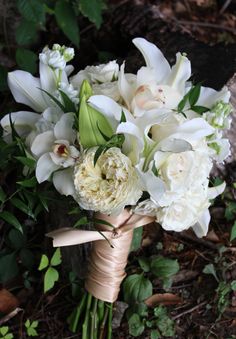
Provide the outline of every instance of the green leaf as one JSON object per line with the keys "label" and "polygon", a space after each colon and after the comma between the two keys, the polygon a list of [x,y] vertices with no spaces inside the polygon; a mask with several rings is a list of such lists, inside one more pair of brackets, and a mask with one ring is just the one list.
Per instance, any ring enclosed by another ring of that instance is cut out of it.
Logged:
{"label": "green leaf", "polygon": [[40,271],[46,268],[46,266],[47,268],[49,264],[49,260],[48,258],[44,253],[41,258],[41,259],[38,270]]}
{"label": "green leaf", "polygon": [[21,48],[17,48],[16,53],[16,61],[18,65],[21,69],[29,72],[33,74],[35,74],[37,70],[37,62],[38,58],[36,54],[33,52],[27,49]]}
{"label": "green leaf", "polygon": [[6,198],[6,195],[1,186],[0,189],[0,202],[4,202]]}
{"label": "green leaf", "polygon": [[67,95],[67,94],[60,90],[59,91],[60,93],[64,103],[65,111],[66,112],[75,112],[76,110],[75,105],[72,101]]}
{"label": "green leaf", "polygon": [[11,229],[8,235],[8,238],[10,242],[10,244],[12,248],[18,250],[22,248],[26,245],[26,237],[19,231],[15,229]]}
{"label": "green leaf", "polygon": [[[99,130],[103,131],[108,137],[112,137],[113,131],[109,123],[103,114],[93,108],[87,104],[85,96],[83,96],[80,103],[79,116],[79,135],[81,144],[84,148],[88,148],[101,145],[105,145],[106,141],[102,135]],[[87,132],[90,131],[90,133]],[[99,124],[99,129],[98,128]]]}
{"label": "green leaf", "polygon": [[15,252],[8,254],[1,257],[0,258],[0,282],[4,283],[18,275],[19,269],[17,264],[17,260]]}
{"label": "green leaf", "polygon": [[179,103],[177,108],[178,112],[182,112],[187,102],[189,94],[189,92],[188,92]]}
{"label": "green leaf", "polygon": [[24,181],[19,181],[16,183],[24,187],[30,187],[28,188],[35,187],[37,184],[37,179],[34,177],[33,177],[29,179],[25,179]]}
{"label": "green leaf", "polygon": [[43,25],[45,21],[45,16],[44,5],[43,1],[39,0],[18,0],[17,2],[17,6],[19,11],[26,20],[33,22],[36,24]]}
{"label": "green leaf", "polygon": [[164,279],[164,278],[168,278],[174,275],[175,274],[179,271],[179,265],[177,261],[178,260],[174,260],[167,258],[165,258],[161,256],[159,256],[151,260],[151,272],[158,277]]}
{"label": "green leaf", "polygon": [[16,156],[15,158],[19,161],[24,165],[32,169],[34,169],[36,164],[36,160],[35,159],[21,156]]}
{"label": "green leaf", "polygon": [[39,89],[48,95],[61,109],[64,113],[66,113],[66,109],[65,108],[61,103],[61,102],[48,92],[45,90],[41,88],[37,88]]}
{"label": "green leaf", "polygon": [[225,211],[225,216],[227,220],[227,221],[234,220],[236,215],[236,202],[233,201],[228,203],[226,208]]}
{"label": "green leaf", "polygon": [[81,13],[86,17],[88,17],[89,20],[95,24],[98,29],[99,29],[102,23],[102,10],[104,5],[103,4],[102,0],[80,0],[79,4]]}
{"label": "green leaf", "polygon": [[8,89],[7,80],[7,76],[8,72],[6,68],[0,65],[0,92],[5,91]]}
{"label": "green leaf", "polygon": [[78,228],[82,225],[84,225],[88,223],[88,220],[86,216],[82,217],[73,225],[74,228]]}
{"label": "green leaf", "polygon": [[235,221],[232,227],[230,237],[230,242],[233,241],[236,237],[236,221]]}
{"label": "green leaf", "polygon": [[70,3],[64,0],[60,0],[56,2],[55,10],[55,14],[56,20],[58,25],[66,36],[77,46],[75,47],[79,47],[79,28],[78,24],[77,19],[73,10]]}
{"label": "green leaf", "polygon": [[215,268],[213,264],[208,264],[204,267],[203,272],[203,273],[213,275],[217,282],[219,282],[219,280],[216,273]]}
{"label": "green leaf", "polygon": [[9,330],[9,327],[7,326],[2,326],[1,328],[0,326],[0,331],[1,335],[4,335],[2,336],[6,335]]}
{"label": "green leaf", "polygon": [[13,205],[24,213],[28,216],[33,217],[31,218],[35,219],[33,214],[29,206],[27,205],[21,200],[19,198],[13,197],[11,200],[12,205]]}
{"label": "green leaf", "polygon": [[4,211],[0,213],[0,219],[2,219],[6,222],[10,224],[20,231],[21,232],[23,233],[22,227],[20,223],[15,216],[11,213],[7,211]]}
{"label": "green leaf", "polygon": [[202,114],[210,110],[209,109],[209,108],[202,106],[192,106],[191,109],[192,110],[197,113],[200,114]]}
{"label": "green leaf", "polygon": [[144,257],[140,257],[139,259],[138,257],[138,261],[140,266],[144,272],[149,272],[150,270],[150,266],[149,259]]}
{"label": "green leaf", "polygon": [[31,325],[32,328],[36,328],[38,325],[38,321],[33,321]]}
{"label": "green leaf", "polygon": [[28,318],[25,323],[25,327],[28,328],[30,327],[30,320]]}
{"label": "green leaf", "polygon": [[158,330],[154,329],[155,330],[151,330],[151,339],[157,339],[161,338],[160,332]]}
{"label": "green leaf", "polygon": [[62,260],[61,259],[61,252],[60,248],[57,248],[52,257],[50,263],[53,266],[59,266],[57,265],[61,264]]}
{"label": "green leaf", "polygon": [[54,285],[57,280],[58,282],[59,276],[58,271],[54,268],[53,267],[49,267],[46,272],[45,276],[44,277],[44,293],[45,293],[51,289]]}
{"label": "green leaf", "polygon": [[12,333],[7,333],[4,338],[5,339],[13,339],[14,337]]}
{"label": "green leaf", "polygon": [[130,252],[135,251],[136,251],[140,248],[142,239],[143,229],[144,228],[140,227],[135,229],[134,229],[132,242],[130,250]]}
{"label": "green leaf", "polygon": [[191,107],[194,106],[199,98],[201,89],[201,85],[200,84],[196,84],[198,85],[193,86],[190,91],[188,96],[189,102]]}
{"label": "green leaf", "polygon": [[16,30],[16,40],[19,46],[20,45],[29,45],[35,42],[37,38],[37,29],[34,23],[27,21],[23,20],[19,25]]}
{"label": "green leaf", "polygon": [[148,315],[148,309],[147,305],[143,302],[139,303],[136,303],[127,308],[126,315],[127,319],[128,319],[135,313],[136,313],[141,317],[147,317]]}
{"label": "green leaf", "polygon": [[123,110],[122,109],[121,116],[120,123],[125,122],[126,122],[126,117]]}
{"label": "green leaf", "polygon": [[129,334],[130,334],[135,337],[140,336],[143,332],[145,328],[143,322],[141,320],[140,316],[136,313],[135,313],[129,318],[128,322],[129,328]]}
{"label": "green leaf", "polygon": [[123,286],[124,293],[124,297],[125,301],[129,303],[135,301],[140,302],[146,299],[152,295],[152,285],[151,281],[143,276],[143,274],[135,274],[128,276],[125,280]]}

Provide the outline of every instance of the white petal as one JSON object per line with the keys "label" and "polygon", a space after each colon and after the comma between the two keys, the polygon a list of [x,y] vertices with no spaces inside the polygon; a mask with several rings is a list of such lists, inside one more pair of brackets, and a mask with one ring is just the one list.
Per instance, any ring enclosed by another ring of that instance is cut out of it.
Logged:
{"label": "white petal", "polygon": [[224,192],[226,185],[226,184],[224,181],[223,183],[217,186],[213,187],[209,187],[208,190],[208,198],[211,199],[215,199],[216,197]]}
{"label": "white petal", "polygon": [[184,140],[172,138],[171,137],[166,139],[165,139],[158,144],[158,149],[159,149],[164,152],[180,153],[183,152],[192,150],[192,147],[190,143]]}
{"label": "white petal", "polygon": [[207,235],[209,223],[210,221],[210,214],[208,210],[209,209],[206,209],[201,216],[196,224],[192,226],[193,230],[197,236],[199,238]]}
{"label": "white petal", "polygon": [[34,127],[36,122],[40,119],[40,115],[36,113],[25,111],[21,111],[17,112],[14,112],[10,114],[8,114],[1,119],[1,125],[5,132],[11,133],[10,118],[11,115],[12,124],[13,123],[17,133],[22,137],[27,136]]}
{"label": "white petal", "polygon": [[228,87],[222,87],[224,88],[220,91],[217,91],[211,88],[203,87],[201,87],[201,90],[199,98],[197,102],[197,105],[205,106],[206,107],[211,108],[216,102],[221,100],[224,102],[228,103],[229,101],[230,95],[230,91],[226,88]]}
{"label": "white petal", "polygon": [[160,50],[153,44],[142,38],[134,38],[133,41],[134,45],[139,49],[143,56],[145,60],[147,66],[154,69],[155,78],[157,82],[159,82],[170,74],[170,66],[168,62]]}
{"label": "white petal", "polygon": [[53,183],[55,187],[59,193],[67,196],[70,195],[74,196],[75,194],[75,189],[73,179],[73,168],[70,168],[54,173],[53,178]]}
{"label": "white petal", "polygon": [[[57,88],[57,78],[55,72],[47,65],[42,62],[40,62],[39,65],[40,81],[41,85],[40,87],[48,92],[53,95]],[[51,98],[45,93],[43,93],[44,98],[47,103],[51,106],[52,104],[53,103]]]}
{"label": "white petal", "polygon": [[35,111],[40,112],[44,111],[48,107],[43,97],[42,92],[39,88],[41,88],[40,82],[38,78],[33,77],[30,73],[23,71],[18,70],[13,72],[8,73],[8,84],[16,102],[22,103],[34,109]]}
{"label": "white petal", "polygon": [[38,159],[36,169],[36,178],[39,183],[48,180],[53,172],[60,168],[60,166],[56,165],[52,160],[48,152],[45,154],[44,154]]}
{"label": "white petal", "polygon": [[63,114],[63,112],[59,109],[61,108],[53,107],[49,107],[42,114],[44,119],[54,124],[55,124],[59,121]]}
{"label": "white petal", "polygon": [[137,87],[139,87],[139,86],[151,83],[156,82],[155,75],[152,68],[147,67],[142,67],[138,70],[137,75]]}
{"label": "white petal", "polygon": [[131,85],[126,78],[124,71],[124,69],[125,65],[123,63],[120,68],[120,70],[118,78],[118,85],[119,91],[121,96],[124,100],[129,110],[130,108],[131,102],[133,98],[135,90],[135,87]]}
{"label": "white petal", "polygon": [[34,155],[38,157],[39,157],[43,154],[52,151],[53,146],[55,139],[55,137],[53,131],[46,131],[36,136],[31,146],[31,150]]}
{"label": "white petal", "polygon": [[55,138],[58,139],[63,139],[67,140],[71,143],[75,142],[76,134],[75,130],[73,130],[74,120],[74,114],[72,113],[65,113],[67,114],[63,114],[61,118],[56,124],[54,130]]}
{"label": "white petal", "polygon": [[172,67],[170,75],[167,81],[167,84],[172,87],[179,91],[182,95],[184,95],[186,83],[186,81],[190,78],[191,74],[191,65],[189,59],[179,53],[177,53],[176,58],[176,64]]}
{"label": "white petal", "polygon": [[195,118],[193,119],[185,122],[178,127],[176,133],[175,133],[171,136],[172,138],[181,139],[185,140],[189,142],[199,140],[204,137],[205,137],[214,133],[214,128],[207,123],[203,118]]}

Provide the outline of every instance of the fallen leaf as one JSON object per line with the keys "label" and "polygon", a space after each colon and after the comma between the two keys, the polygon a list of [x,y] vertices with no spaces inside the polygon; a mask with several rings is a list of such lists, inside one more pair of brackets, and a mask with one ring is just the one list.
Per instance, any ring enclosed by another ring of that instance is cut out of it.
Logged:
{"label": "fallen leaf", "polygon": [[155,307],[160,304],[165,305],[174,305],[182,303],[182,300],[178,295],[170,293],[164,293],[162,294],[155,294],[145,300],[145,304],[150,307]]}
{"label": "fallen leaf", "polygon": [[0,312],[6,314],[10,313],[11,312],[17,307],[19,306],[19,302],[18,300],[12,293],[5,289],[1,289],[0,292]]}

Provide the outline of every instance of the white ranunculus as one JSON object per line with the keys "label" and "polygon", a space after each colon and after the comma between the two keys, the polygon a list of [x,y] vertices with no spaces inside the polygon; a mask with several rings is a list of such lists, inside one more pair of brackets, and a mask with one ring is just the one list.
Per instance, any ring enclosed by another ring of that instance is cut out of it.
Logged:
{"label": "white ranunculus", "polygon": [[82,208],[88,210],[92,210],[107,214],[114,214],[118,215],[126,205],[135,205],[142,193],[138,176],[130,160],[123,154],[121,152],[119,148],[110,148],[98,158],[96,165],[94,167],[94,158],[97,148],[95,147],[84,152],[79,159],[75,167],[74,178],[74,182],[76,193],[76,199]]}

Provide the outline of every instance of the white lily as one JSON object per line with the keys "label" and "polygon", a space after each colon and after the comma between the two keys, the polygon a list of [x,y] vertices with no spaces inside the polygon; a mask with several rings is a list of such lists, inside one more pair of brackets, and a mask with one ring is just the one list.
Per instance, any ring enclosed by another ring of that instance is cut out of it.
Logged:
{"label": "white lily", "polygon": [[129,81],[124,72],[124,63],[121,67],[118,83],[120,93],[127,107],[135,116],[140,117],[146,112],[153,109],[165,108],[172,109],[176,108],[185,93],[186,82],[189,78],[191,74],[191,69],[190,62],[185,56],[177,52],[176,60],[176,64],[171,68],[168,62],[165,58],[160,50],[153,44],[142,38],[137,38],[133,40],[133,42],[143,55],[146,63],[146,67],[142,67],[137,73],[136,82],[132,81],[132,83]]}

